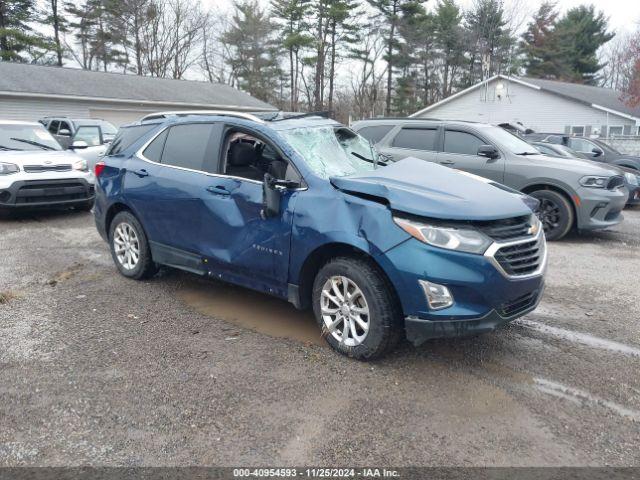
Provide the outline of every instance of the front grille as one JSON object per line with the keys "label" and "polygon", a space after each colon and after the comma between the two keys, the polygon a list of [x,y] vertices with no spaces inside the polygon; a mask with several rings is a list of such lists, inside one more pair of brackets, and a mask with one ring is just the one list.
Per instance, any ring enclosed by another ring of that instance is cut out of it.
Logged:
{"label": "front grille", "polygon": [[531,236],[530,229],[532,225],[533,217],[532,215],[523,216],[487,222],[478,222],[476,225],[480,230],[495,241],[502,242],[514,240]]}
{"label": "front grille", "polygon": [[495,252],[494,257],[507,275],[514,276],[519,276],[531,274],[537,271],[544,260],[544,253],[545,246],[544,241],[544,237],[541,236],[536,239],[502,247]]}
{"label": "front grille", "polygon": [[536,291],[523,295],[509,302],[504,303],[498,308],[498,312],[501,316],[506,318],[514,316],[525,311],[534,305],[537,300],[539,292],[540,291]]}
{"label": "front grille", "polygon": [[61,164],[57,165],[24,165],[24,171],[28,173],[53,172],[64,172],[73,170],[71,164]]}
{"label": "front grille", "polygon": [[57,202],[88,199],[91,195],[88,185],[81,182],[66,181],[62,182],[48,182],[38,181],[33,183],[27,182],[17,189],[14,202],[18,205],[25,205],[37,203]]}
{"label": "front grille", "polygon": [[612,177],[611,177],[607,185],[607,189],[610,190],[614,190],[618,188],[620,188],[624,186],[624,177],[622,176],[614,176]]}

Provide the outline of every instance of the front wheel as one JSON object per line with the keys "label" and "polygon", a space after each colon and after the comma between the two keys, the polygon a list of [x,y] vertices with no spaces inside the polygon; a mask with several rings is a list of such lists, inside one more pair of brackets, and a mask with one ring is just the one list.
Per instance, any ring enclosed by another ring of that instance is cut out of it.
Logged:
{"label": "front wheel", "polygon": [[109,231],[109,240],[112,257],[120,273],[126,277],[138,280],[148,278],[154,275],[157,271],[157,267],[152,258],[146,235],[140,223],[134,215],[127,211],[124,211],[117,214],[111,223]]}
{"label": "front wheel", "polygon": [[321,269],[315,279],[313,289],[313,307],[316,318],[324,336],[332,348],[341,353],[359,359],[371,359],[382,356],[393,348],[399,340],[402,331],[400,310],[391,287],[376,268],[365,260],[345,257],[341,257],[332,260]]}
{"label": "front wheel", "polygon": [[539,200],[540,204],[536,213],[543,226],[546,238],[551,241],[563,238],[571,229],[574,223],[574,211],[568,199],[563,195],[552,190],[539,190],[531,193],[529,195]]}

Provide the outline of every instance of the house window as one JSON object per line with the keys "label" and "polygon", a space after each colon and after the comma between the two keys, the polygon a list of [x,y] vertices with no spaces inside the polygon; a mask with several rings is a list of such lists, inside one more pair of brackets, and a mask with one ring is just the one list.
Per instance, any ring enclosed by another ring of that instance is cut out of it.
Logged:
{"label": "house window", "polygon": [[623,126],[609,126],[608,129],[608,135],[611,136],[619,136],[623,135],[624,130]]}
{"label": "house window", "polygon": [[569,132],[573,135],[580,136],[584,136],[585,132],[585,126],[571,126],[571,132]]}

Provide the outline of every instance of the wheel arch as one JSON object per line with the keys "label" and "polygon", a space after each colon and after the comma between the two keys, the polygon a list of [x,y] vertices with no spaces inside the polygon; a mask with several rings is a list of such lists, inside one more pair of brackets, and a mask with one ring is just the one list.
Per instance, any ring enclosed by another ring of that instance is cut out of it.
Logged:
{"label": "wheel arch", "polygon": [[399,302],[398,294],[388,275],[380,264],[371,254],[355,246],[346,243],[336,242],[332,242],[321,245],[309,253],[301,267],[298,275],[297,298],[291,299],[298,308],[305,309],[311,307],[311,299],[314,280],[320,269],[332,259],[339,257],[347,257],[365,260],[377,270],[390,288],[395,300]]}
{"label": "wheel arch", "polygon": [[574,222],[577,222],[577,208],[576,201],[570,193],[566,190],[559,186],[546,183],[534,183],[536,184],[529,185],[522,189],[522,193],[530,194],[536,191],[543,190],[548,190],[553,191],[560,194],[567,199],[573,210],[574,218]]}
{"label": "wheel arch", "polygon": [[105,219],[104,223],[105,227],[105,231],[108,238],[111,227],[111,223],[117,214],[123,211],[127,211],[134,215],[140,221],[138,217],[129,206],[121,202],[116,202],[109,207],[105,215]]}

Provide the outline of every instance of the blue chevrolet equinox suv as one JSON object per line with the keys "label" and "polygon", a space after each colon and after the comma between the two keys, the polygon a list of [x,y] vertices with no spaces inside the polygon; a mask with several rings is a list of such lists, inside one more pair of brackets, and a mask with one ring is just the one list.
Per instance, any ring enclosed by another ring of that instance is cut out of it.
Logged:
{"label": "blue chevrolet equinox suv", "polygon": [[116,267],[126,278],[141,279],[154,275],[161,264],[261,291],[288,300],[299,308],[312,307],[324,337],[335,350],[360,360],[378,357],[390,350],[403,335],[417,345],[430,338],[459,336],[490,331],[534,309],[540,300],[546,263],[546,245],[543,230],[533,211],[536,201],[497,183],[411,157],[388,165],[368,141],[340,123],[316,116],[262,118],[246,113],[212,112],[205,114],[165,114],[152,116],[121,129],[103,160],[96,167],[95,221],[100,234],[109,244]]}

